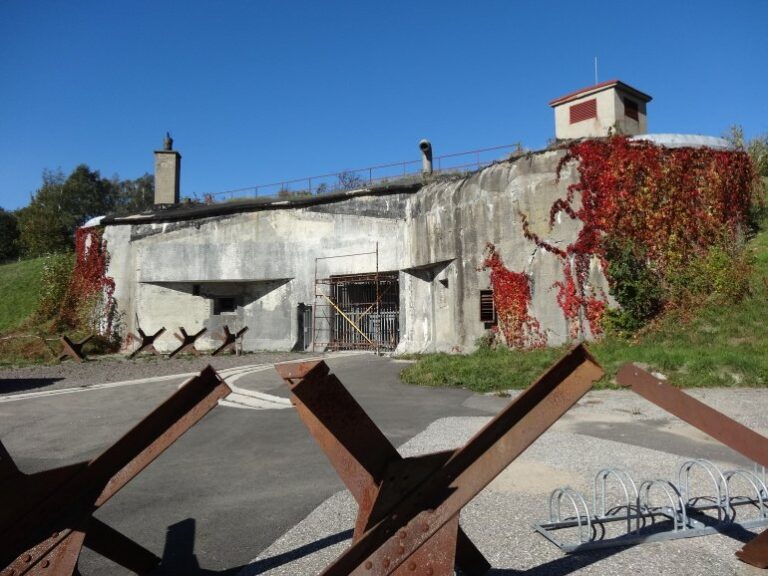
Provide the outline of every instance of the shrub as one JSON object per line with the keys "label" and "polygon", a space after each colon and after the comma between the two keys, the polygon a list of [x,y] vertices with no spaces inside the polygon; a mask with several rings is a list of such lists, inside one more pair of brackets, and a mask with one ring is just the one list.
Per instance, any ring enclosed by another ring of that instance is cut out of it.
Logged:
{"label": "shrub", "polygon": [[40,291],[35,316],[38,321],[44,322],[58,315],[69,285],[71,273],[74,261],[74,256],[72,252],[49,254],[45,256],[40,281]]}

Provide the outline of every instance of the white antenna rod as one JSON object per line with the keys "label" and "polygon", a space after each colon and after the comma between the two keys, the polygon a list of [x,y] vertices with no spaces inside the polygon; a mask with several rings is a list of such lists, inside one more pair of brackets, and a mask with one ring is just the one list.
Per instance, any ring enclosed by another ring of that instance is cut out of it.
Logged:
{"label": "white antenna rod", "polygon": [[598,60],[597,56],[595,56],[594,61],[594,67],[595,81],[595,85],[599,84],[598,83]]}

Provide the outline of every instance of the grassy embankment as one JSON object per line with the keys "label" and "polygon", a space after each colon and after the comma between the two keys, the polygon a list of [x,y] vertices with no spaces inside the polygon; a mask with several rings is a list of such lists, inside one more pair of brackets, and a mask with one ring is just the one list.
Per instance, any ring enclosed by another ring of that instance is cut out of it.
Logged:
{"label": "grassy embankment", "polygon": [[[683,387],[702,386],[749,387],[768,386],[768,309],[768,232],[765,226],[749,244],[755,258],[751,295],[742,302],[725,306],[712,304],[706,306],[685,323],[674,317],[668,317],[634,341],[610,337],[589,345],[591,352],[606,370],[606,375],[597,386],[611,387],[616,371],[625,362],[641,362],[667,375],[672,383]],[[527,351],[481,349],[470,355],[431,354],[418,357],[418,362],[404,370],[401,377],[405,382],[420,385],[459,387],[481,392],[496,391],[526,387],[557,358],[563,353],[564,348]]]}
{"label": "grassy embankment", "polygon": [[37,303],[39,291],[39,283],[45,258],[37,258],[0,265],[0,334],[17,328],[23,324],[35,310]]}
{"label": "grassy embankment", "polygon": [[37,258],[0,265],[0,366],[29,364],[52,359],[52,351],[37,334],[39,327],[31,326],[31,320],[37,306],[40,289],[40,280],[45,259]]}

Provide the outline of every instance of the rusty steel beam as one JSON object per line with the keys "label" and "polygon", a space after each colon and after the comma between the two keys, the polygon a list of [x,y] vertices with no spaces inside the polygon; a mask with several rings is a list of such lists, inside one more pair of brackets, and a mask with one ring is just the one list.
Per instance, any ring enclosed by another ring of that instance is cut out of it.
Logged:
{"label": "rusty steel beam", "polygon": [[174,332],[174,336],[180,341],[180,345],[169,354],[169,358],[172,358],[177,355],[188,349],[195,356],[199,355],[199,351],[194,346],[195,341],[203,334],[207,331],[207,328],[203,328],[195,334],[187,334],[186,330],[182,327],[179,328],[181,335]]}
{"label": "rusty steel beam", "polygon": [[[390,465],[405,461],[335,375],[330,374],[328,367],[322,360],[275,365],[276,370],[291,388],[291,399],[300,417],[322,449],[358,504],[359,509],[352,541],[357,541],[368,525],[379,488]],[[458,545],[456,562],[467,576],[478,576],[485,573],[490,567],[487,561],[459,527],[453,538]],[[411,478],[424,477],[416,473],[427,459],[412,459],[407,459]],[[451,452],[438,454],[438,459],[431,458],[433,464],[425,470],[430,473],[450,456]]]}
{"label": "rusty steel beam", "polygon": [[768,529],[744,545],[742,549],[736,552],[736,556],[742,561],[758,568],[764,569],[768,568]]}
{"label": "rusty steel beam", "polygon": [[[603,372],[581,344],[570,351],[461,448],[455,451],[404,459],[399,456],[368,417],[337,389],[342,386],[323,363],[303,363],[278,367],[278,371],[290,384],[297,410],[360,505],[354,541],[351,547],[322,573],[328,576],[410,574],[418,576],[447,576],[452,574],[455,563],[475,574],[487,572],[488,565],[468,538],[460,536],[458,521],[460,510],[587,392]],[[377,453],[384,449],[384,458]]]}
{"label": "rusty steel beam", "polygon": [[132,352],[127,358],[132,359],[143,351],[146,351],[156,355],[160,354],[155,347],[154,343],[157,338],[165,332],[165,327],[161,327],[156,333],[148,335],[144,333],[142,329],[138,328],[139,336],[133,335],[134,339],[141,341],[137,349]]}
{"label": "rusty steel beam", "polygon": [[18,470],[4,447],[0,443],[0,568],[0,576],[31,574],[71,575],[75,573],[80,550],[85,545],[138,574],[146,574],[160,562],[155,555],[93,517],[94,512],[214,407],[231,389],[209,366],[189,381],[119,440],[93,460],[29,475]]}
{"label": "rusty steel beam", "polygon": [[223,332],[218,336],[223,342],[212,354],[212,356],[216,356],[229,348],[232,348],[233,352],[236,352],[235,346],[238,339],[240,339],[249,328],[246,326],[235,333],[231,332],[228,326],[224,325]]}
{"label": "rusty steel beam", "polygon": [[[634,392],[705,433],[754,462],[763,466],[768,466],[768,439],[662,380],[633,364],[626,364],[620,368],[616,378],[620,385],[628,387]],[[736,556],[746,563],[762,568],[768,568],[768,531],[765,531],[736,552]]]}
{"label": "rusty steel beam", "polygon": [[94,337],[90,335],[78,343],[73,341],[67,336],[63,334],[60,338],[60,342],[62,346],[62,351],[58,357],[58,361],[62,361],[69,357],[80,363],[86,360],[86,356],[83,352],[84,345]]}

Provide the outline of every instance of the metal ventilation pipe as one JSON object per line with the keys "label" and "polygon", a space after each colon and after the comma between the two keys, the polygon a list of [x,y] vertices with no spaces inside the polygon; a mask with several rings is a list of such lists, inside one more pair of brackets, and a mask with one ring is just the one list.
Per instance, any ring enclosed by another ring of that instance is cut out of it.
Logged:
{"label": "metal ventilation pipe", "polygon": [[432,145],[428,140],[424,139],[419,142],[419,147],[422,153],[422,175],[431,175],[433,171],[432,156]]}

